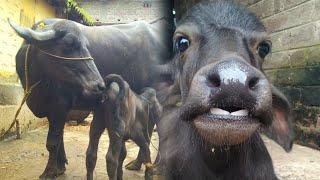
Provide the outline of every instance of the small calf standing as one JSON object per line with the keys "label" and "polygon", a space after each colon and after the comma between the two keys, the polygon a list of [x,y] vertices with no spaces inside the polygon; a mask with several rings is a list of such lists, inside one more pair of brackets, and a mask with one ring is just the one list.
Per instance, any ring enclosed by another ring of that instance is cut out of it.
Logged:
{"label": "small calf standing", "polygon": [[162,112],[162,107],[156,97],[156,91],[151,88],[145,88],[142,94],[138,95],[132,91],[126,81],[124,81],[120,75],[110,74],[105,78],[105,82],[107,89],[105,102],[97,108],[94,113],[94,117],[90,129],[90,139],[86,157],[87,179],[93,179],[93,171],[96,164],[97,156],[97,151],[99,140],[105,128],[107,128],[110,141],[109,148],[106,156],[107,170],[108,175],[111,180],[121,180],[123,173],[122,168],[123,162],[126,156],[126,152],[125,141],[129,139],[133,140],[140,148],[140,154],[142,162],[146,165],[146,174],[149,174],[151,169],[151,162],[149,146],[150,138],[155,122],[159,120]]}

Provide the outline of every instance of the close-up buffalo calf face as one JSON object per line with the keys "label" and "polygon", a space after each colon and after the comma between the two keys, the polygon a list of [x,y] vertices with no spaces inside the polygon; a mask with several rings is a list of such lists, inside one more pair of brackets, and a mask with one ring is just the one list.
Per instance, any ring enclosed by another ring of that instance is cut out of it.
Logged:
{"label": "close-up buffalo calf face", "polygon": [[[266,56],[271,52],[271,43],[264,26],[256,17],[247,11],[229,11],[224,6],[221,10],[226,12],[220,12],[219,5],[212,3],[202,3],[191,10],[181,19],[176,30],[173,38],[175,50],[176,80],[179,84],[182,97],[182,105],[180,109],[180,119],[191,123],[202,138],[207,142],[215,146],[232,145],[240,144],[246,140],[259,129],[263,130],[287,150],[291,150],[292,140],[292,132],[290,116],[290,107],[287,100],[268,80],[262,69],[262,65]],[[234,19],[235,15],[248,18]]]}

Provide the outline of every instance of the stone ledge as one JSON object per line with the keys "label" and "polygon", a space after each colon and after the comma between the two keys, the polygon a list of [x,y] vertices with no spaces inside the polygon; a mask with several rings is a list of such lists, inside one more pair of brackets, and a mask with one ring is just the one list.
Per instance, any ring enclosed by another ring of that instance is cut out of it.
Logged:
{"label": "stone ledge", "polygon": [[[35,117],[31,111],[30,111],[26,105],[25,104],[22,108],[21,112],[18,117],[19,120],[22,133],[40,126],[45,124],[47,119],[43,118],[39,119],[40,118]],[[18,107],[15,105],[0,105],[0,138],[8,128],[13,121],[14,116]],[[15,131],[15,128],[12,128],[12,129],[6,138],[13,135]]]}
{"label": "stone ledge", "polygon": [[320,128],[308,127],[306,127],[298,125],[296,127],[296,139],[297,143],[303,145],[316,149],[320,150]]}
{"label": "stone ledge", "polygon": [[294,110],[294,120],[295,138],[297,143],[303,145],[320,150],[320,108],[316,106],[295,105]]}
{"label": "stone ledge", "polygon": [[295,120],[294,123],[296,124],[300,124],[301,126],[308,127],[313,127],[320,128],[320,107],[314,106],[306,106],[301,104],[299,105],[295,104],[297,105],[293,106],[293,116]]}
{"label": "stone ledge", "polygon": [[23,89],[20,84],[0,84],[0,105],[15,105],[20,104],[20,103],[22,99],[24,94]]}

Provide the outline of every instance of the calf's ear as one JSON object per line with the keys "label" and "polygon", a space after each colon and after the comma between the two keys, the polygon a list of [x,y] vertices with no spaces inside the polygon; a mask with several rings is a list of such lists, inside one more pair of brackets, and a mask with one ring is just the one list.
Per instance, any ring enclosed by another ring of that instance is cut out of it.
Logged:
{"label": "calf's ear", "polygon": [[292,114],[291,107],[287,99],[278,89],[273,86],[272,87],[272,96],[273,120],[271,126],[266,129],[265,128],[265,133],[268,137],[276,142],[281,146],[283,147],[286,152],[289,152],[292,148],[294,137],[294,135],[292,123]]}

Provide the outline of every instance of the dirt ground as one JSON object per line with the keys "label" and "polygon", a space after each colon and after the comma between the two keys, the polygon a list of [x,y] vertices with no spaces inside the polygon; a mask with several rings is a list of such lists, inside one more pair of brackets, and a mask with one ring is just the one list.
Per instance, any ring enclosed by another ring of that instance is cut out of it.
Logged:
{"label": "dirt ground", "polygon": [[[18,180],[27,179],[25,180],[37,179],[45,167],[48,155],[45,145],[47,131],[47,127],[45,126],[22,135],[22,140],[7,140],[0,143],[0,180]],[[276,144],[269,140],[265,139],[266,144],[273,159],[275,169],[280,179],[291,180],[318,180],[320,176],[320,152],[309,148],[298,145],[294,145],[293,151],[287,154]],[[85,165],[85,153],[88,143],[88,126],[67,126],[65,132],[65,145],[67,156],[69,162],[66,173],[58,178],[58,180],[64,179],[69,180],[85,179],[86,170]],[[98,154],[98,161],[95,170],[95,180],[107,179],[105,160],[105,156],[108,146],[108,138],[105,132],[100,142]],[[128,163],[136,157],[138,150],[137,146],[132,142],[127,142],[127,146],[128,154],[124,164]],[[144,170],[136,171],[132,171],[124,170],[124,179],[134,180],[143,179],[144,174]],[[155,132],[152,138],[153,144],[157,146],[157,136]],[[156,155],[156,151],[151,145],[152,157],[154,159]]]}

